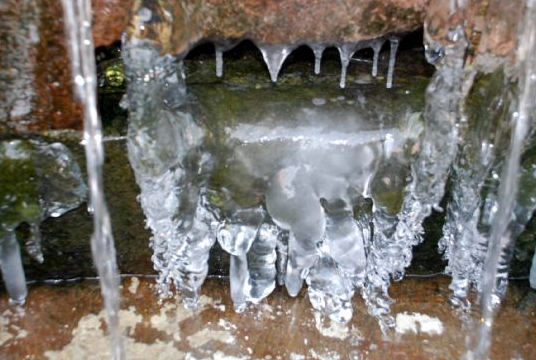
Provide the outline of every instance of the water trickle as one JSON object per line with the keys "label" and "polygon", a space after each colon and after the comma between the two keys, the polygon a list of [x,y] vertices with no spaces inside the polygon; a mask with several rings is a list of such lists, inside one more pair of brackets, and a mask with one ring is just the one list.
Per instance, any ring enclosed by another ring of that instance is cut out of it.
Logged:
{"label": "water trickle", "polygon": [[372,42],[371,47],[373,51],[373,64],[372,71],[371,73],[373,77],[376,77],[378,73],[378,64],[380,52],[385,40],[381,38],[377,39]]}
{"label": "water trickle", "polygon": [[490,336],[494,313],[497,307],[501,292],[500,288],[507,279],[508,265],[508,257],[511,252],[513,241],[510,225],[514,208],[519,184],[520,161],[525,141],[529,133],[534,127],[536,116],[536,101],[534,97],[536,90],[536,64],[533,60],[536,56],[536,1],[528,0],[521,31],[517,53],[517,59],[520,69],[518,82],[519,90],[518,101],[516,109],[512,115],[512,128],[510,144],[503,168],[497,201],[497,210],[493,215],[488,247],[483,270],[481,298],[482,304],[482,321],[479,327],[477,344],[475,350],[475,359],[482,360],[487,359],[490,342]]}
{"label": "water trickle", "polygon": [[124,353],[122,343],[122,336],[118,321],[119,301],[119,286],[120,282],[117,269],[114,243],[111,228],[111,223],[103,191],[102,176],[102,168],[104,156],[101,125],[97,110],[97,104],[96,89],[97,81],[91,25],[91,2],[87,0],[62,0],[64,14],[65,30],[69,46],[75,90],[83,104],[84,118],[84,137],[87,165],[88,178],[90,186],[90,202],[93,209],[94,232],[91,241],[93,259],[99,275],[111,345],[111,359],[116,360],[122,360]]}
{"label": "water trickle", "polygon": [[268,68],[272,82],[277,82],[279,72],[285,60],[295,47],[296,46],[292,46],[283,44],[262,44],[256,43],[262,54],[264,60]]}
{"label": "water trickle", "polygon": [[387,80],[386,84],[386,88],[392,88],[394,72],[394,69],[396,60],[396,56],[399,43],[399,39],[394,37],[389,38],[390,46],[390,54],[388,68]]}
{"label": "water trickle", "polygon": [[314,44],[310,46],[313,51],[315,59],[314,69],[314,73],[317,75],[320,74],[321,70],[321,66],[322,56],[325,49],[325,45]]}

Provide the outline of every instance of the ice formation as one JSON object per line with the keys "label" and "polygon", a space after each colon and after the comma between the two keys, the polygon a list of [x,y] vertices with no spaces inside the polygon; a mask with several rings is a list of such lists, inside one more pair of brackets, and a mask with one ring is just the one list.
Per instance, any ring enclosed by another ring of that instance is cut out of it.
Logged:
{"label": "ice formation", "polygon": [[270,77],[273,82],[277,82],[279,72],[280,72],[283,63],[288,56],[295,47],[283,44],[266,44],[256,43],[261,52],[264,60],[268,68],[270,75]]}
{"label": "ice formation", "polygon": [[[313,50],[314,58],[314,72],[317,76],[321,71],[322,54],[327,47],[332,46],[336,47],[339,51],[341,64],[341,70],[340,87],[345,89],[346,85],[347,70],[352,58],[357,51],[367,48],[371,48],[374,54],[373,59],[372,76],[376,77],[378,73],[378,62],[381,49],[386,40],[383,37],[371,40],[354,43],[327,44],[321,43],[309,43],[305,44]],[[268,44],[257,42],[256,45],[260,50],[269,72],[272,81],[276,83],[283,64],[286,59],[299,44]],[[386,84],[386,88],[391,88],[393,84],[394,70],[399,41],[399,37],[389,36],[390,47],[390,51]],[[223,53],[237,45],[237,41],[215,43],[216,75],[221,78],[223,74]]]}
{"label": "ice formation", "polygon": [[15,230],[23,223],[29,224],[30,236],[25,240],[26,249],[31,258],[42,263],[44,259],[41,249],[41,238],[39,230],[39,224],[48,217],[57,217],[68,211],[77,207],[85,200],[86,188],[77,163],[68,148],[60,143],[49,144],[42,141],[32,140],[13,139],[0,141],[0,183],[4,186],[0,188],[0,267],[11,301],[18,304],[24,303],[27,293],[25,277],[20,255],[20,251]]}
{"label": "ice formation", "polygon": [[[209,251],[216,241],[230,256],[230,273],[231,295],[236,311],[243,311],[248,303],[257,303],[271,293],[277,284],[284,285],[291,296],[296,296],[305,282],[312,305],[337,321],[346,322],[352,317],[351,299],[356,291],[364,291],[371,279],[367,272],[369,257],[382,256],[383,249],[375,249],[372,244],[372,222],[391,227],[396,224],[396,213],[391,213],[393,205],[370,184],[381,181],[389,182],[392,191],[404,192],[409,161],[407,150],[416,143],[422,129],[420,112],[409,107],[403,116],[386,118],[379,108],[365,115],[355,114],[355,109],[338,114],[324,114],[320,108],[298,108],[283,116],[268,114],[263,118],[232,125],[207,123],[193,117],[188,109],[184,74],[179,60],[169,55],[161,55],[150,42],[132,38],[125,46],[123,53],[130,84],[128,90],[130,117],[128,136],[129,157],[141,190],[140,201],[152,233],[153,262],[159,273],[158,288],[160,295],[169,296],[171,283],[180,291],[187,306],[195,306],[199,297],[199,289],[207,274]],[[294,46],[259,44],[273,81],[276,81],[282,64]],[[371,42],[341,45],[339,49],[347,61],[360,47],[371,46],[380,49],[383,39]],[[324,45],[315,48],[319,60]],[[380,123],[369,122],[370,118],[382,119]],[[385,288],[390,281],[382,278]]]}
{"label": "ice formation", "polygon": [[[124,45],[124,57],[129,83],[128,92],[130,119],[127,139],[130,160],[141,191],[140,201],[152,233],[153,262],[159,273],[158,288],[160,295],[169,296],[172,284],[180,291],[187,306],[196,306],[199,290],[207,274],[209,251],[216,242],[230,255],[231,297],[238,312],[268,296],[277,284],[284,285],[291,296],[297,295],[305,282],[312,306],[337,321],[346,322],[352,317],[351,299],[356,291],[361,292],[371,314],[377,317],[383,330],[395,326],[388,290],[391,280],[401,280],[412,256],[412,247],[421,241],[424,220],[443,198],[447,178],[452,175],[452,198],[447,205],[447,217],[440,246],[449,262],[447,272],[452,274],[453,303],[467,308],[467,293],[472,285],[482,291],[484,302],[496,303],[504,292],[511,241],[506,241],[521,232],[533,211],[536,197],[514,198],[516,192],[507,195],[496,180],[502,163],[519,163],[519,154],[503,159],[504,149],[498,150],[508,129],[495,125],[501,122],[511,99],[505,91],[496,119],[479,122],[479,131],[470,134],[464,105],[475,78],[475,70],[465,65],[467,42],[462,26],[450,29],[446,45],[429,42],[425,32],[426,58],[438,67],[426,90],[426,107],[421,115],[418,109],[408,109],[402,119],[388,118],[371,108],[362,114],[355,112],[324,115],[320,106],[270,114],[245,121],[216,124],[194,117],[189,109],[182,64],[178,58],[161,54],[152,42],[131,37]],[[323,49],[334,44],[339,51],[342,66],[340,86],[346,86],[346,70],[354,54],[361,49],[369,47],[374,51],[372,74],[377,75],[379,53],[386,39],[380,38],[359,43],[309,44],[315,56],[315,73],[319,73]],[[296,45],[258,43],[272,80],[276,81],[284,61]],[[386,87],[391,88],[399,38],[389,36],[390,53]],[[217,74],[222,75],[223,47],[216,44]],[[522,164],[522,181],[534,182],[534,175]],[[525,133],[510,148],[523,151]],[[510,203],[499,219],[496,211],[506,198]],[[388,193],[402,194],[400,205],[389,199]],[[513,170],[503,170],[503,180],[514,176]],[[527,69],[524,76],[531,85],[534,77]],[[471,145],[460,151],[461,140]],[[526,118],[532,116],[533,109],[526,108]]]}

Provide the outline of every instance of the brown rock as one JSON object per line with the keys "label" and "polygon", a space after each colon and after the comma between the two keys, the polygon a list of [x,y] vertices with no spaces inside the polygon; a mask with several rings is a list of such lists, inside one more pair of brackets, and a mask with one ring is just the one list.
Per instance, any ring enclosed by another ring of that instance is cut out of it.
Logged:
{"label": "brown rock", "polygon": [[197,0],[186,3],[178,2],[157,2],[150,0],[139,0],[134,3],[128,34],[133,37],[153,40],[162,47],[162,51],[177,54],[185,53],[191,45],[205,39],[215,41],[246,38],[263,43],[278,44],[296,44],[310,42],[332,43],[353,42],[371,39],[393,33],[409,32],[416,29],[422,25],[426,0],[392,0],[379,2],[374,0],[345,0],[334,2],[327,2],[319,0],[286,0],[282,1],[246,0],[231,3],[221,0]]}

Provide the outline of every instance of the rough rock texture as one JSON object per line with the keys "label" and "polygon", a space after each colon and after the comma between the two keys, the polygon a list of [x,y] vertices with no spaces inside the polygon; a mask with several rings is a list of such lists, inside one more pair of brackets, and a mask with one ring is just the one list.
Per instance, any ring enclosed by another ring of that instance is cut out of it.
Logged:
{"label": "rough rock texture", "polygon": [[[0,50],[0,133],[13,133],[36,132],[55,129],[81,129],[82,123],[80,106],[75,100],[72,89],[70,62],[64,40],[63,15],[60,1],[36,0],[8,0],[0,2],[0,16],[2,23],[0,30],[1,45]],[[120,38],[126,26],[131,0],[93,0],[94,16],[94,37],[96,46],[107,45]]]}
{"label": "rough rock texture", "polygon": [[455,1],[429,0],[427,7],[424,23],[427,35],[425,41],[429,43],[433,43],[444,46],[449,42],[447,34],[459,24],[463,24],[464,30],[469,42],[469,46],[466,63],[470,64],[474,61],[484,68],[480,69],[488,72],[500,65],[515,60],[515,52],[517,44],[518,25],[525,8],[525,1],[521,0],[508,1],[492,0],[460,1],[466,5],[458,9],[454,7]]}
{"label": "rough rock texture", "polygon": [[[125,330],[125,342],[128,360],[148,359],[169,360],[191,359],[260,360],[274,359],[309,360],[365,359],[372,360],[394,359],[431,360],[462,358],[466,349],[466,336],[469,332],[449,303],[448,277],[409,279],[392,284],[392,294],[398,301],[393,305],[393,312],[398,314],[395,334],[389,338],[382,334],[375,319],[363,311],[356,311],[351,322],[343,325],[330,321],[311,311],[304,291],[291,300],[280,287],[261,304],[240,314],[233,312],[228,286],[223,280],[210,280],[205,284],[199,308],[192,312],[173,300],[158,302],[154,292],[154,280],[143,278],[123,278],[122,305],[119,315],[121,325]],[[97,282],[83,282],[60,286],[32,286],[23,314],[10,306],[5,295],[0,295],[0,344],[3,360],[33,359],[38,360],[110,360],[109,352],[103,326],[104,321],[99,288]],[[512,282],[500,312],[495,320],[491,351],[491,359],[533,359],[536,348],[534,337],[536,329],[536,297],[525,282]],[[357,297],[353,302],[357,309],[363,309],[364,305]],[[478,320],[478,314],[473,314],[472,319]]]}
{"label": "rough rock texture", "polygon": [[371,39],[391,33],[400,33],[412,31],[423,25],[426,0],[390,0],[386,1],[364,0],[346,0],[334,2],[327,2],[319,0],[287,0],[283,1],[245,0],[238,2],[228,2],[221,0],[200,0],[185,2],[157,2],[150,0],[136,0],[134,6],[128,32],[130,36],[153,40],[160,44],[163,52],[179,54],[184,53],[190,46],[203,39],[218,41],[247,38],[263,43],[276,44],[291,44],[309,42],[331,43],[354,42]]}

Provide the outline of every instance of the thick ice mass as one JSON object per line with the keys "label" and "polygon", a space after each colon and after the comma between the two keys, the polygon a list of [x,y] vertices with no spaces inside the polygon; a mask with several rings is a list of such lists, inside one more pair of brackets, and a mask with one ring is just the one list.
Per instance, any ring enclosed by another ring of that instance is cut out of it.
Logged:
{"label": "thick ice mass", "polygon": [[[128,136],[129,157],[141,190],[140,201],[153,235],[151,242],[154,266],[159,273],[158,287],[160,295],[169,296],[172,284],[180,291],[187,306],[194,306],[207,273],[208,253],[215,242],[230,255],[230,277],[231,295],[236,311],[243,311],[249,303],[257,303],[270,294],[276,285],[284,285],[291,296],[297,296],[305,282],[312,306],[338,322],[348,322],[352,315],[352,298],[356,292],[361,292],[370,313],[378,318],[383,331],[397,324],[390,312],[391,299],[388,293],[390,282],[401,280],[412,259],[412,247],[422,241],[423,221],[443,200],[447,178],[452,177],[452,188],[440,248],[448,262],[447,272],[452,274],[453,303],[467,308],[467,296],[472,285],[480,291],[484,264],[489,264],[489,242],[498,196],[498,182],[489,177],[502,161],[496,153],[505,129],[493,129],[495,121],[479,121],[478,130],[470,133],[464,111],[465,100],[475,78],[475,69],[465,67],[467,40],[461,26],[449,31],[447,44],[426,43],[426,57],[433,60],[437,69],[426,90],[426,105],[423,113],[410,107],[396,116],[383,109],[365,107],[366,99],[358,94],[349,109],[325,112],[331,105],[318,95],[308,100],[306,105],[277,109],[270,107],[253,117],[235,117],[214,122],[205,117],[196,118],[189,108],[181,64],[170,55],[161,55],[151,43],[135,39],[126,44],[124,54],[129,79],[130,122]],[[386,88],[392,88],[399,38],[393,36],[357,43],[335,43],[340,55],[341,67],[340,87],[346,87],[346,72],[355,53],[364,47],[373,49],[372,75],[377,76],[380,50],[387,39],[390,43]],[[272,81],[276,81],[285,59],[296,46],[285,44],[257,44],[267,65]],[[520,196],[508,227],[511,238],[520,233],[536,206],[536,196]],[[494,296],[498,299],[504,293],[509,252],[505,247],[499,256]],[[309,43],[315,57],[315,73],[319,73],[323,50],[331,44]],[[217,74],[221,74],[223,48],[216,46]],[[534,177],[523,164],[522,181],[534,182]],[[488,186],[489,194],[482,196],[483,186]],[[460,151],[460,141],[465,141],[466,147]]]}
{"label": "thick ice mass", "polygon": [[[231,256],[230,271],[231,295],[237,312],[244,310],[248,303],[257,303],[271,293],[277,283],[286,287],[291,296],[297,295],[305,281],[313,306],[339,322],[349,321],[352,313],[351,300],[355,292],[366,286],[369,257],[383,257],[372,247],[372,223],[377,213],[382,214],[393,207],[390,199],[381,197],[380,189],[370,184],[378,182],[378,175],[390,183],[392,191],[404,192],[410,159],[406,152],[417,140],[422,129],[420,114],[409,107],[398,117],[386,117],[380,109],[373,109],[364,116],[356,112],[354,106],[336,113],[324,112],[322,107],[299,107],[286,112],[267,113],[261,118],[219,123],[193,118],[183,100],[186,87],[173,57],[159,55],[148,43],[132,42],[125,47],[124,54],[129,75],[130,123],[128,138],[129,155],[141,192],[140,201],[153,235],[151,242],[155,267],[159,272],[159,294],[169,296],[171,283],[180,291],[188,307],[197,303],[200,287],[207,274],[209,251],[215,241]],[[291,47],[261,47],[274,78]],[[376,221],[386,227],[396,225],[396,217],[388,216]],[[177,97],[172,107],[165,101],[168,97]],[[369,121],[370,117],[382,119],[380,124]]]}

